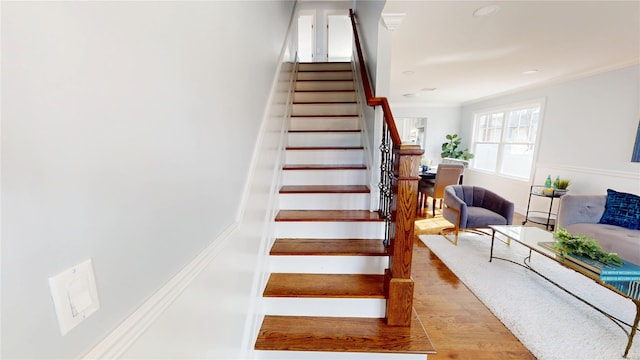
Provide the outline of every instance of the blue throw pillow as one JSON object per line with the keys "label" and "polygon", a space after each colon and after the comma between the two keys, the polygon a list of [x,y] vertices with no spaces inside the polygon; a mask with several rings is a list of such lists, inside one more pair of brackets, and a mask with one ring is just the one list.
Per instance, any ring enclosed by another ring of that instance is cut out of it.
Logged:
{"label": "blue throw pillow", "polygon": [[607,188],[607,197],[605,211],[599,222],[603,224],[607,224],[614,225],[636,230],[640,229],[640,196],[632,194],[615,191]]}

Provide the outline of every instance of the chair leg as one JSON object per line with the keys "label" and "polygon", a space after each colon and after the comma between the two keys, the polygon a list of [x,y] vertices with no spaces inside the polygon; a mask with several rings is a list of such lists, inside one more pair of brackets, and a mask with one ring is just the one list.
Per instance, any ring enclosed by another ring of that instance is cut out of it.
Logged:
{"label": "chair leg", "polygon": [[[452,244],[457,246],[459,232],[459,228],[456,226],[457,227],[449,228],[445,228],[441,230],[441,235],[447,240],[452,243]],[[450,236],[451,232],[453,232],[455,236],[454,236],[453,240]]]}
{"label": "chair leg", "polygon": [[434,198],[432,198],[432,211],[433,217],[435,217],[435,213],[436,199]]}
{"label": "chair leg", "polygon": [[[447,205],[446,205],[444,206],[450,209],[456,213],[456,220],[453,228],[445,228],[441,230],[441,235],[447,240],[457,246],[459,232],[460,226],[460,213],[458,209],[447,207]],[[452,230],[455,234],[455,235],[454,239],[451,239],[449,235]]]}

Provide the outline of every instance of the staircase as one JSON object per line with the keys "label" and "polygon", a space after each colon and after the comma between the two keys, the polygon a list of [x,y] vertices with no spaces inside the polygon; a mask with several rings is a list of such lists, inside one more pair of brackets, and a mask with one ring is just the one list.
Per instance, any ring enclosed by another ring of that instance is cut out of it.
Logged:
{"label": "staircase", "polygon": [[266,314],[255,345],[257,358],[276,359],[379,359],[425,359],[427,353],[433,353],[433,348],[418,318],[414,315],[410,327],[388,326],[385,321],[386,302],[384,289],[385,271],[389,266],[388,250],[383,246],[384,220],[375,212],[370,211],[370,195],[353,73],[350,63],[306,63],[299,66],[293,102],[279,198],[279,212],[276,217],[276,240],[270,252],[271,273],[263,294]]}

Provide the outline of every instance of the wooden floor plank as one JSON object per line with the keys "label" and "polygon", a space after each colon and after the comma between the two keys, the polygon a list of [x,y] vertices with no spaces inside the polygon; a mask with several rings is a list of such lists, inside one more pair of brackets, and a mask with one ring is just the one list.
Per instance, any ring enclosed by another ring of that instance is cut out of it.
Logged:
{"label": "wooden floor plank", "polygon": [[[422,234],[438,234],[441,228],[452,226],[439,215],[432,219],[430,211],[426,211],[418,221],[416,228],[412,268],[412,276],[415,285],[414,294],[414,307],[433,343],[437,353],[429,356],[429,360],[462,359],[487,360],[536,359],[528,350],[455,275],[447,266],[417,238]],[[521,218],[516,214],[512,223],[521,223]]]}
{"label": "wooden floor plank", "polygon": [[383,244],[382,239],[308,239],[282,238],[276,240],[271,250],[270,255],[313,255],[320,256],[324,255],[343,256],[378,256],[387,254],[387,250]]}
{"label": "wooden floor plank", "polygon": [[383,287],[384,275],[362,274],[309,274],[287,273],[272,273],[263,294],[266,297],[288,297],[311,298],[384,298],[384,291]]}
{"label": "wooden floor plank", "polygon": [[378,212],[373,212],[365,210],[280,210],[276,216],[275,221],[355,221],[370,221],[375,222],[384,221],[384,219],[379,216]]}
{"label": "wooden floor plank", "polygon": [[255,347],[257,350],[306,351],[372,352],[385,353],[399,353],[428,354],[434,352],[433,346],[425,332],[419,319],[415,315],[410,327],[391,327],[387,326],[384,319],[372,318],[352,318],[265,316]]}

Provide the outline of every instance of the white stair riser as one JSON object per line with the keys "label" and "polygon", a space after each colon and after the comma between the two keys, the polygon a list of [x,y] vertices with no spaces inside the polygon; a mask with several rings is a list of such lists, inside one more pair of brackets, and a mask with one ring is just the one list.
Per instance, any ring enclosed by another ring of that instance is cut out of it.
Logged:
{"label": "white stair riser", "polygon": [[291,117],[289,127],[290,130],[355,130],[359,129],[359,118],[355,116],[350,117]]}
{"label": "white stair riser", "polygon": [[297,256],[290,255],[286,256],[270,256],[270,263],[271,273],[297,273],[320,274],[384,274],[384,272],[389,266],[388,256]]}
{"label": "white stair riser", "polygon": [[331,70],[335,71],[348,70],[352,70],[351,63],[326,62],[322,63],[321,61],[316,63],[300,63],[298,67],[298,72],[309,71],[324,71]]}
{"label": "white stair riser", "polygon": [[280,298],[268,297],[264,299],[265,315],[295,316],[317,316],[340,317],[364,317],[385,318],[386,303],[385,299],[321,298]]}
{"label": "white stair riser", "polygon": [[255,359],[276,360],[298,360],[302,359],[309,360],[424,360],[428,357],[424,354],[410,354],[388,353],[368,353],[346,352],[324,352],[318,351],[314,352],[296,351],[255,351]]}
{"label": "white stair riser", "polygon": [[279,194],[279,208],[283,210],[368,210],[370,201],[370,193],[364,193],[330,194],[308,194]]}
{"label": "white stair riser", "polygon": [[275,238],[342,238],[367,239],[376,238],[380,239],[384,238],[384,222],[290,222],[278,221],[275,226]]}
{"label": "white stair riser", "polygon": [[353,71],[321,71],[319,72],[298,72],[297,76],[297,80],[353,80]]}
{"label": "white stair riser", "polygon": [[363,185],[367,184],[367,171],[363,169],[364,170],[287,170],[283,171],[283,185]]}
{"label": "white stair riser", "polygon": [[357,105],[356,103],[329,103],[325,104],[293,104],[291,114],[292,116],[309,115],[315,116],[318,115],[354,115],[354,116],[358,114]]}
{"label": "white stair riser", "polygon": [[288,164],[364,164],[364,151],[361,149],[353,149],[351,150],[286,150],[285,155],[285,163]]}
{"label": "white stair riser", "polygon": [[356,93],[353,91],[342,91],[340,92],[298,92],[294,93],[294,103],[303,102],[356,102]]}
{"label": "white stair riser", "polygon": [[288,132],[288,147],[352,147],[361,145],[361,132],[304,132],[300,133],[298,132]]}
{"label": "white stair riser", "polygon": [[351,80],[340,80],[336,81],[297,81],[295,85],[295,91],[319,91],[342,90],[354,90],[355,88],[354,82]]}

